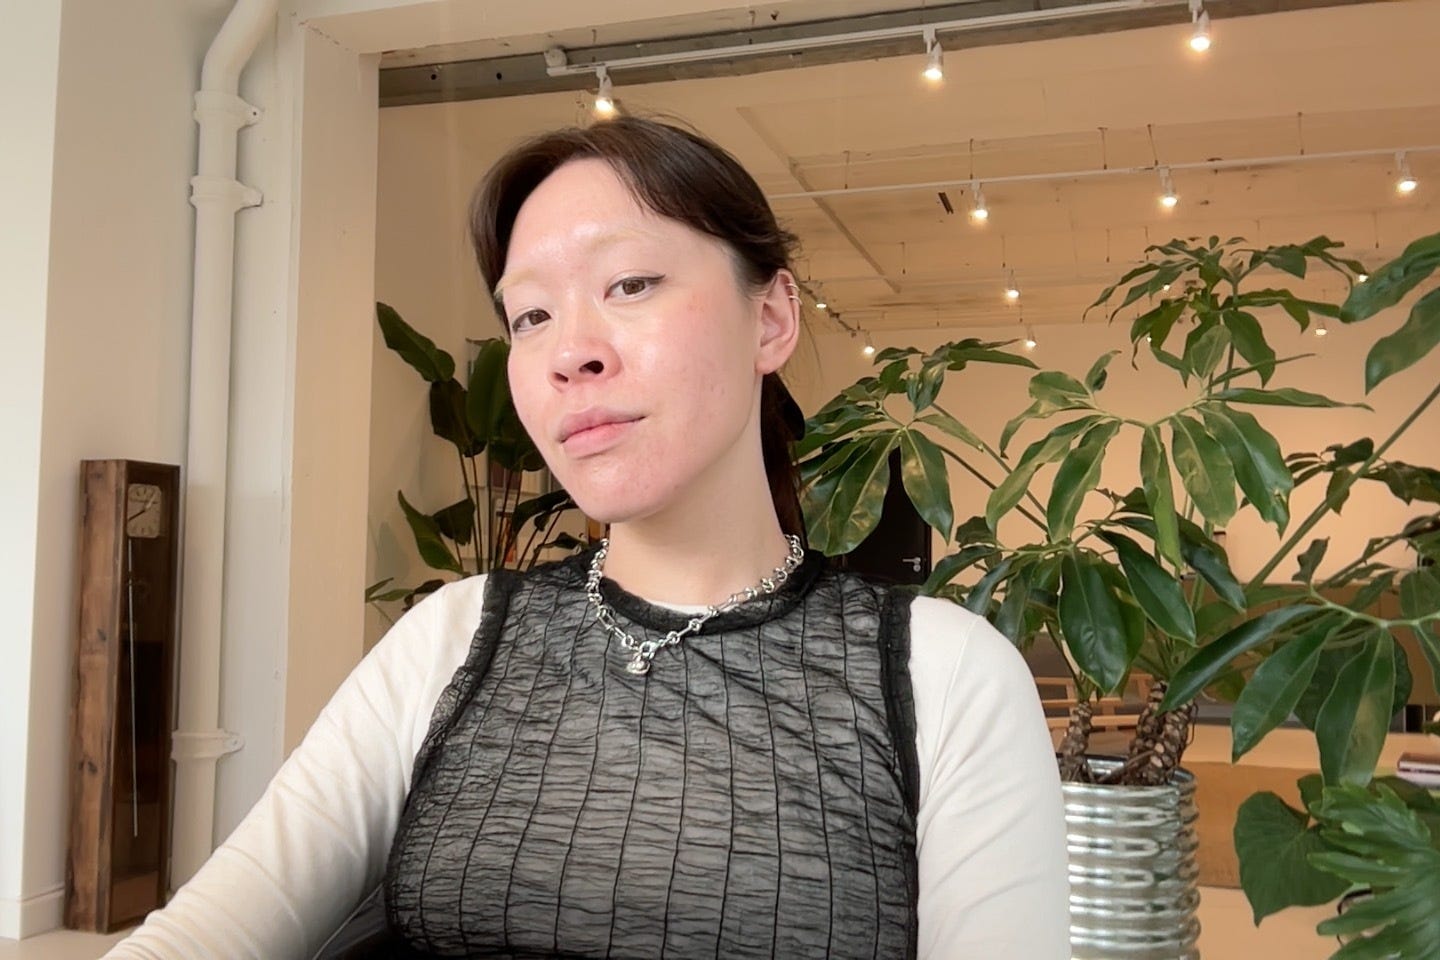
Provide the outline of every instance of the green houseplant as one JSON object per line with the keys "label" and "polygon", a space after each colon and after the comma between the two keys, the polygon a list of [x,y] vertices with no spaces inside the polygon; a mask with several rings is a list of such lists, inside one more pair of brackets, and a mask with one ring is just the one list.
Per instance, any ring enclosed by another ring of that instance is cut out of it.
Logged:
{"label": "green houseplant", "polygon": [[[1091,307],[1142,305],[1129,330],[1133,358],[1143,349],[1190,388],[1191,402],[1144,420],[1107,411],[1102,394],[1115,350],[1098,357],[1082,380],[1057,371],[1035,371],[1027,383],[1031,404],[1012,419],[993,444],[935,402],[946,377],[980,361],[1035,369],[1029,358],[1005,351],[1006,343],[963,340],[926,352],[911,348],[881,350],[874,359],[880,370],[847,388],[813,416],[800,443],[802,494],[812,546],[834,555],[850,551],[874,529],[889,476],[888,456],[899,449],[904,488],[922,517],[953,545],[922,589],[985,615],[1018,646],[1053,641],[1071,663],[1079,698],[1058,754],[1063,780],[1081,783],[1098,780],[1087,757],[1093,698],[1122,689],[1133,668],[1157,678],[1125,757],[1102,777],[1116,786],[1155,787],[1175,782],[1200,693],[1234,703],[1233,736],[1236,759],[1294,712],[1313,727],[1324,776],[1305,783],[1308,811],[1276,811],[1277,798],[1256,800],[1253,810],[1290,823],[1284,857],[1249,842],[1265,830],[1237,831],[1244,884],[1258,917],[1292,903],[1324,903],[1355,884],[1369,886],[1373,899],[1322,927],[1322,932],[1369,932],[1341,949],[1341,957],[1440,954],[1440,928],[1423,918],[1415,890],[1434,896],[1440,882],[1440,831],[1422,792],[1371,781],[1390,717],[1409,692],[1409,667],[1396,636],[1408,631],[1440,678],[1440,577],[1424,563],[1401,569],[1376,555],[1403,532],[1378,530],[1363,555],[1324,578],[1315,575],[1327,543],[1319,538],[1301,553],[1294,581],[1272,584],[1270,576],[1361,481],[1380,482],[1407,502],[1440,503],[1440,472],[1384,459],[1386,453],[1440,395],[1434,387],[1385,439],[1340,442],[1320,453],[1286,455],[1250,410],[1267,405],[1323,409],[1346,405],[1317,392],[1270,385],[1276,371],[1299,357],[1278,357],[1266,337],[1263,314],[1307,328],[1314,320],[1360,323],[1396,304],[1440,267],[1440,234],[1417,240],[1394,261],[1373,272],[1335,252],[1342,246],[1322,236],[1304,244],[1251,249],[1239,238],[1180,241],[1149,247],[1144,262],[1103,292]],[[1379,340],[1365,361],[1365,391],[1430,355],[1440,338],[1440,289],[1421,296],[1399,328]],[[1241,510],[1254,511],[1285,538],[1256,576],[1241,584],[1215,536]],[[1300,278],[1315,268],[1336,271],[1352,285],[1344,304],[1324,303],[1257,282],[1277,271]],[[1100,466],[1120,431],[1139,433],[1138,486],[1127,492],[1100,488]],[[946,468],[947,457],[990,488],[988,500],[956,527]],[[1289,515],[1291,493],[1299,484],[1325,482],[1323,502],[1296,524]],[[1013,511],[1028,522],[1029,541],[1000,540],[999,521]],[[1421,560],[1437,555],[1434,533],[1409,537]],[[1375,607],[1386,593],[1399,593],[1400,613],[1380,617]],[[1015,457],[1009,445],[1022,430],[1044,430]],[[1054,466],[1048,498],[1037,495],[1037,475]],[[1079,520],[1086,499],[1106,505],[1098,518]]]}
{"label": "green houseplant", "polygon": [[[463,495],[455,502],[432,512],[421,511],[397,490],[397,500],[421,560],[438,573],[464,577],[508,565],[525,569],[534,565],[546,547],[577,548],[580,542],[555,530],[565,512],[576,507],[563,489],[522,499],[520,475],[544,468],[543,460],[521,424],[511,398],[506,374],[509,344],[501,339],[475,340],[476,354],[463,385],[456,378],[455,358],[412,327],[389,305],[377,302],[377,320],[387,347],[414,369],[428,385],[429,421],[433,433],[454,447]],[[377,605],[399,602],[406,608],[447,581],[436,576],[414,586],[398,586],[388,577],[366,588],[365,601]],[[486,460],[504,468],[505,482],[499,487],[497,500],[488,481]]]}

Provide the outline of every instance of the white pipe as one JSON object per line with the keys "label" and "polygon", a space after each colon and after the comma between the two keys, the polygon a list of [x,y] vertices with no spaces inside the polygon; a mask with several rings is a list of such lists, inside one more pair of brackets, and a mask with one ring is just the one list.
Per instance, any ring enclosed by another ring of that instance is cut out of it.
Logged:
{"label": "white pipe", "polygon": [[170,887],[178,888],[197,871],[214,849],[216,765],[220,756],[240,746],[238,737],[218,729],[222,627],[222,606],[235,226],[235,215],[241,208],[261,203],[259,192],[236,181],[238,130],[260,119],[260,111],[237,96],[241,72],[264,34],[275,27],[278,0],[237,0],[205,56],[194,114],[200,129],[197,169],[190,199],[196,210],[183,539],[184,543],[177,721],[172,756],[176,763]]}

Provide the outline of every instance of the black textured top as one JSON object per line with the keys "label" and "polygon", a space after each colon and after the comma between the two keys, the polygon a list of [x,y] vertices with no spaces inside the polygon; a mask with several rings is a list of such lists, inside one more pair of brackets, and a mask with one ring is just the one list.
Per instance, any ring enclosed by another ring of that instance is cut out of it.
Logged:
{"label": "black textured top", "polygon": [[[725,612],[656,656],[648,676],[628,674],[626,653],[607,639],[583,593],[590,552],[522,574],[495,572],[487,580],[483,617],[466,660],[440,698],[420,752],[382,887],[389,932],[411,956],[800,959],[916,956],[916,765],[908,664],[908,598],[825,567],[823,558],[811,553],[778,593]],[[605,579],[600,586],[623,628],[642,640],[685,625],[689,615],[652,605]]]}

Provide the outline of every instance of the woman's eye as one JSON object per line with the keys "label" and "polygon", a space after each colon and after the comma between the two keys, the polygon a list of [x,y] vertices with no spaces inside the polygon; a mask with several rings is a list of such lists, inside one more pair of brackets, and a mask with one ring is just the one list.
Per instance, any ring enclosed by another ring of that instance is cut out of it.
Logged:
{"label": "woman's eye", "polygon": [[543,321],[545,315],[543,311],[537,310],[531,310],[522,313],[508,322],[509,329],[513,333],[521,331],[527,324],[530,325]]}
{"label": "woman's eye", "polygon": [[617,282],[613,288],[627,296],[635,296],[641,294],[660,281],[659,277],[634,276],[625,278]]}

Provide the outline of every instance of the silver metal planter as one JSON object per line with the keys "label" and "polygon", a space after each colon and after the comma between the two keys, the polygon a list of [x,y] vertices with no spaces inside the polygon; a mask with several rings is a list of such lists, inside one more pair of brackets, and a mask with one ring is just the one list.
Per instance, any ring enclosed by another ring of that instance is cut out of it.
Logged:
{"label": "silver metal planter", "polygon": [[[1071,950],[1074,960],[1185,960],[1198,957],[1199,922],[1195,915],[1199,900],[1194,776],[1180,769],[1172,786],[1150,787],[1063,783],[1069,857]],[[1099,777],[1119,767],[1120,758],[1090,757],[1091,768]]]}

